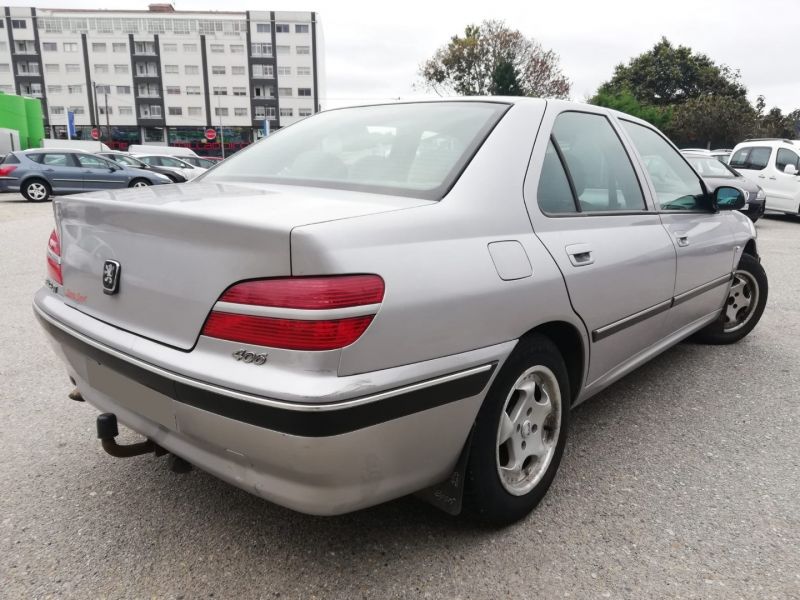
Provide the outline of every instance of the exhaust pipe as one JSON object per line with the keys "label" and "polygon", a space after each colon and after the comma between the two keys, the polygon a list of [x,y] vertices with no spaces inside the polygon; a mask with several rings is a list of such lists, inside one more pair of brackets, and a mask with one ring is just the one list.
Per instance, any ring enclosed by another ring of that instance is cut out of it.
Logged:
{"label": "exhaust pipe", "polygon": [[102,446],[106,453],[117,458],[126,458],[146,454],[154,451],[158,457],[166,452],[149,439],[143,442],[125,445],[116,444],[115,437],[119,434],[116,415],[112,413],[102,413],[97,418],[97,436],[101,441]]}

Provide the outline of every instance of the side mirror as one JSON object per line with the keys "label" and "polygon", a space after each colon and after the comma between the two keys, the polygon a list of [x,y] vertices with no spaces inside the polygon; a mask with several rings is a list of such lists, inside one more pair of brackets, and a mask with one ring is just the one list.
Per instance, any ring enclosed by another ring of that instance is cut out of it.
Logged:
{"label": "side mirror", "polygon": [[794,175],[798,174],[798,170],[796,166],[793,164],[787,164],[785,167],[783,172],[788,175]]}
{"label": "side mirror", "polygon": [[744,193],[738,188],[727,186],[720,186],[714,190],[713,196],[714,202],[719,210],[738,210],[745,207],[746,202]]}

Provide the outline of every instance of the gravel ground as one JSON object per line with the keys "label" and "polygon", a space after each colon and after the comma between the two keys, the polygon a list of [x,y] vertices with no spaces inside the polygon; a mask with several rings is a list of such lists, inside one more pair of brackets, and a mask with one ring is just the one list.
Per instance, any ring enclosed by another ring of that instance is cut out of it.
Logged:
{"label": "gravel ground", "polygon": [[0,597],[171,598],[800,598],[800,281],[794,269],[800,252],[800,220],[771,218],[759,221],[760,247],[771,284],[769,303],[761,323],[750,337],[730,348],[680,344],[577,409],[561,471],[544,502],[527,520],[504,530],[491,530],[447,516],[410,497],[340,518],[314,518],[274,506],[197,470],[183,476],[169,473],[163,459],[147,457],[119,461],[104,454],[95,439],[94,408],[68,401],[69,384],[32,315],[30,301],[43,278],[46,241],[53,223],[50,203],[33,205],[6,195],[0,198],[0,278],[4,283],[0,325],[0,442],[5,458],[0,464]]}

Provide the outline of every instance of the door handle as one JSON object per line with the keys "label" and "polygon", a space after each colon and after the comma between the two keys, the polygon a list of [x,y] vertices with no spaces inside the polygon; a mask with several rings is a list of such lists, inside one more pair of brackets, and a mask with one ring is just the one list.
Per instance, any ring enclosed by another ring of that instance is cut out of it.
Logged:
{"label": "door handle", "polygon": [[770,180],[774,180],[778,179],[774,176],[769,177]]}
{"label": "door handle", "polygon": [[587,244],[573,244],[565,247],[565,250],[573,266],[578,267],[593,264],[594,260],[590,246]]}
{"label": "door handle", "polygon": [[688,234],[682,233],[675,233],[678,246],[683,247],[689,246],[690,243]]}
{"label": "door handle", "polygon": [[758,175],[758,178],[764,179],[767,177],[764,175]]}

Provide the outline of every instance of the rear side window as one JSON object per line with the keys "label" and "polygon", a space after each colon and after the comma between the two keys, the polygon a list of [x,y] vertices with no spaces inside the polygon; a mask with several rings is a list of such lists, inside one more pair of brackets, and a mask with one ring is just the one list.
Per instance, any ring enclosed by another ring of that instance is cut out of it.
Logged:
{"label": "rear side window", "polygon": [[736,151],[732,156],[729,162],[730,166],[737,169],[754,170],[762,170],[768,165],[772,150],[770,147],[758,146],[751,146],[749,147],[744,147]]}
{"label": "rear side window", "polygon": [[699,178],[686,161],[660,134],[650,128],[625,120],[621,120],[622,125],[631,138],[633,143],[641,157],[655,189],[662,210],[705,210],[703,201],[705,193]]}
{"label": "rear side window", "polygon": [[786,166],[790,164],[794,165],[796,169],[800,170],[800,158],[794,151],[782,148],[778,150],[776,158],[776,167],[779,171],[783,172]]}
{"label": "rear side window", "polygon": [[[544,212],[567,212],[568,205],[564,197],[567,190],[577,199],[572,208],[579,212],[638,211],[646,210],[644,198],[633,168],[626,151],[608,119],[604,115],[576,112],[565,112],[558,116],[554,126],[539,186],[545,192],[539,205]],[[568,182],[566,191],[558,171],[557,166],[562,166]]]}
{"label": "rear side window", "polygon": [[565,171],[552,139],[551,139],[547,147],[537,191],[537,199],[540,209],[546,214],[562,214],[579,212]]}
{"label": "rear side window", "polygon": [[18,158],[14,155],[13,154],[9,154],[4,157],[4,158],[0,163],[1,164],[19,164],[20,162]]}

